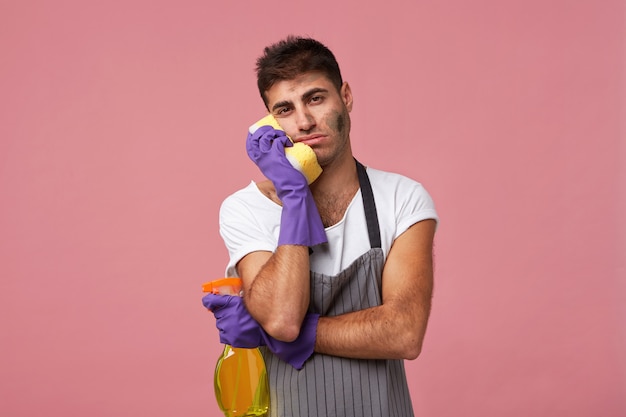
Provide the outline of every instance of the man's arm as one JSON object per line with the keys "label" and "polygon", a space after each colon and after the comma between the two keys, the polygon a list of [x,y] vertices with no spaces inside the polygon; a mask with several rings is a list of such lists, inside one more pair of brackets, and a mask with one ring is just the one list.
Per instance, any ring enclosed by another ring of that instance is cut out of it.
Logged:
{"label": "man's arm", "polygon": [[242,279],[244,287],[244,300],[246,307],[250,313],[269,335],[281,341],[289,342],[295,340],[298,336],[303,319],[308,309],[310,297],[310,289],[309,256],[308,247],[297,245],[282,245],[277,247],[275,253],[261,251],[248,254],[237,265],[238,274]]}
{"label": "man's arm", "polygon": [[310,293],[308,247],[327,242],[325,230],[306,177],[291,164],[285,154],[285,147],[294,146],[283,130],[277,130],[270,126],[263,126],[248,134],[246,145],[248,155],[272,184],[271,189],[265,182],[263,186],[282,203],[282,208],[277,250],[273,253],[257,252],[249,254],[239,261],[237,269],[244,285],[244,302],[248,311],[270,336],[282,342],[292,342],[300,335],[300,328],[309,305]]}
{"label": "man's arm", "polygon": [[322,317],[318,322],[315,352],[337,356],[367,359],[416,359],[420,353],[430,311],[433,286],[433,244],[436,222],[432,220],[425,220],[415,224],[396,239],[390,251],[383,271],[382,282],[382,305],[333,317]]}

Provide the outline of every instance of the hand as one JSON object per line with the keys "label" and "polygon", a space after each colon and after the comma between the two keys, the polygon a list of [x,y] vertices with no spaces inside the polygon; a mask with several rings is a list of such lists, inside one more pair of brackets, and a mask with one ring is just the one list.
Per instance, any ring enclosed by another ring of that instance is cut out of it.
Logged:
{"label": "hand", "polygon": [[308,185],[307,179],[301,172],[294,168],[285,156],[285,147],[294,146],[284,131],[274,129],[270,126],[262,126],[253,133],[248,134],[246,146],[247,152],[252,161],[256,164],[267,178],[271,180],[282,203],[283,207],[278,245],[291,244],[296,245],[313,246],[327,241],[323,224]]}
{"label": "hand", "polygon": [[216,325],[220,332],[220,342],[234,347],[251,348],[262,346],[267,346],[269,350],[281,359],[300,371],[306,361],[313,353],[315,342],[317,326],[319,315],[315,314],[307,314],[302,324],[298,338],[292,342],[282,342],[268,335],[252,317],[244,306],[242,298],[237,296],[208,294],[203,297],[203,305],[214,313],[216,320]]}
{"label": "hand", "polygon": [[317,326],[319,319],[319,314],[307,314],[302,324],[298,338],[292,342],[284,342],[276,340],[262,330],[262,335],[264,342],[268,349],[282,360],[288,363],[298,370],[302,369],[306,361],[313,353],[315,345]]}
{"label": "hand", "polygon": [[247,153],[250,158],[260,169],[265,176],[273,183],[280,198],[285,193],[296,191],[301,191],[309,186],[303,174],[291,165],[285,154],[285,147],[292,147],[293,144],[284,131],[275,129],[270,126],[262,126],[253,133],[248,133],[246,145]]}
{"label": "hand", "polygon": [[203,296],[203,303],[206,308],[213,312],[216,319],[216,326],[219,330],[220,340],[221,343],[240,348],[253,348],[264,345],[261,334],[261,327],[252,317],[248,312],[241,297],[237,296],[210,294]]}

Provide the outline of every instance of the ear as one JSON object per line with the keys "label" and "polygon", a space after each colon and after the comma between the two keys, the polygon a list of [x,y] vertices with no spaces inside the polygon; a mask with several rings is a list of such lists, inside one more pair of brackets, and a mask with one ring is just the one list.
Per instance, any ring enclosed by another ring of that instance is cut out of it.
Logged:
{"label": "ear", "polygon": [[340,92],[341,98],[349,112],[352,110],[353,102],[353,98],[350,86],[347,82],[343,82]]}

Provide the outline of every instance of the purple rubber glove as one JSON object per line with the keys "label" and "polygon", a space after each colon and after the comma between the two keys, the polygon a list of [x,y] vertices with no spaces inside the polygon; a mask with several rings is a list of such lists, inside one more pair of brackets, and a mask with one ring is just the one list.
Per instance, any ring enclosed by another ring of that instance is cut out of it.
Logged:
{"label": "purple rubber glove", "polygon": [[292,342],[284,342],[276,340],[270,336],[264,331],[262,331],[262,336],[268,349],[282,360],[288,363],[296,369],[301,370],[314,351],[317,327],[320,315],[311,313],[306,315],[302,324],[298,338]]}
{"label": "purple rubber glove", "polygon": [[291,165],[285,155],[285,147],[294,146],[284,131],[274,129],[270,126],[262,126],[253,133],[248,134],[246,146],[248,155],[268,179],[274,184],[277,194],[283,205],[278,245],[290,244],[294,245],[313,246],[327,242],[325,231],[318,211],[308,185],[306,177]]}
{"label": "purple rubber glove", "polygon": [[221,343],[240,348],[254,348],[264,345],[261,333],[262,329],[260,325],[254,320],[247,310],[241,297],[237,296],[210,294],[203,296],[203,303],[206,308],[213,312],[216,319],[216,326],[219,330],[220,340]]}
{"label": "purple rubber glove", "polygon": [[253,348],[260,346],[267,346],[269,350],[282,360],[288,363],[298,370],[302,369],[307,359],[313,354],[315,343],[317,326],[319,318],[319,314],[306,314],[298,338],[292,342],[285,342],[279,341],[266,333],[258,323],[254,320],[245,307],[241,297],[224,295],[207,294],[203,298],[203,303],[205,307],[212,311],[216,319],[216,325],[220,332],[220,342],[234,347]]}

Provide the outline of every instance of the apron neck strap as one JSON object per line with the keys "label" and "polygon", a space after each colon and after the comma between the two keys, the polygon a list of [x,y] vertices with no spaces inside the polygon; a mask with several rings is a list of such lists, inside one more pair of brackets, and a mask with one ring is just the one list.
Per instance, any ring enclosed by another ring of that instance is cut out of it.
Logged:
{"label": "apron neck strap", "polygon": [[380,231],[376,207],[373,193],[369,179],[365,167],[360,162],[355,159],[359,181],[364,207],[367,224],[370,243],[371,248],[381,248],[381,240]]}

